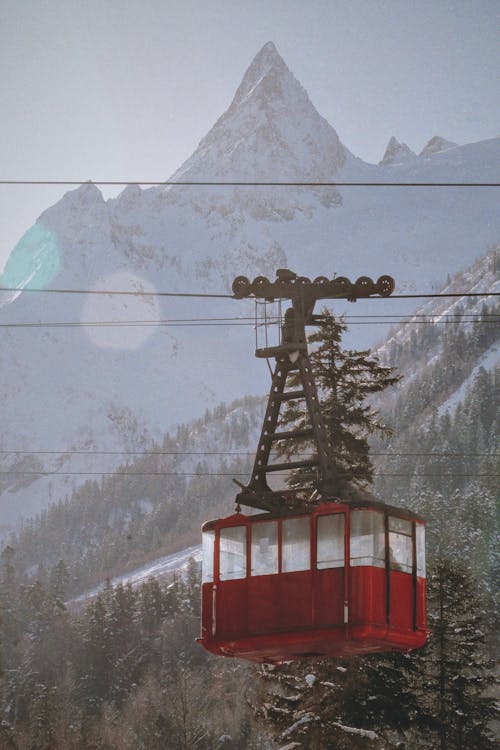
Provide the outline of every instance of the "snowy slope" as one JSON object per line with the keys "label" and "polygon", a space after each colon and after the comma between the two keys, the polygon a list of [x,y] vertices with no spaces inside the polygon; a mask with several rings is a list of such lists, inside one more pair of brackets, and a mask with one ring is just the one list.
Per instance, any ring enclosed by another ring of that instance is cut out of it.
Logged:
{"label": "snowy slope", "polygon": [[467,378],[462,382],[460,386],[446,401],[442,403],[437,411],[437,415],[441,416],[446,412],[453,413],[460,402],[463,402],[468,390],[472,385],[481,368],[487,371],[500,367],[500,344],[497,342],[490,347],[480,358],[477,364],[471,371]]}
{"label": "snowy slope", "polygon": [[[151,576],[160,579],[169,576],[175,573],[182,573],[187,570],[190,560],[200,562],[202,558],[201,545],[196,545],[174,553],[157,559],[137,569],[126,574],[115,577],[110,582],[112,586],[131,584],[133,586],[138,586],[147,581]],[[67,603],[70,605],[77,604],[83,602],[99,593],[104,587],[104,583],[99,586],[90,590]]]}
{"label": "snowy slope", "polygon": [[[397,345],[408,345],[414,332],[419,330],[419,322],[424,327],[434,323],[440,333],[446,330],[446,325],[457,315],[462,318],[460,328],[466,334],[470,333],[475,320],[479,319],[483,312],[498,315],[498,297],[493,295],[500,293],[500,248],[495,248],[486,253],[469,267],[458,273],[443,288],[442,293],[461,295],[428,300],[419,306],[414,315],[395,329],[375,350],[380,359],[388,364],[393,364],[391,353]],[[443,342],[440,336],[422,352],[402,370],[403,378],[397,387],[382,395],[379,406],[386,408],[411,386],[412,382],[428,371],[442,351]],[[477,358],[466,377],[452,393],[441,403],[434,404],[437,414],[441,415],[446,411],[453,411],[465,395],[480,368],[491,370],[500,367],[500,346],[497,340]],[[486,323],[498,335],[498,324],[495,317],[490,324]],[[482,295],[477,297],[467,297],[469,293]]]}
{"label": "snowy slope", "polygon": [[[341,274],[349,276],[393,274],[399,291],[429,291],[498,241],[499,228],[497,191],[484,189],[438,188],[156,187],[145,190],[130,185],[115,199],[105,201],[97,187],[89,183],[67,193],[62,200],[45,211],[12,251],[0,284],[17,288],[126,289],[133,291],[228,292],[236,274],[272,276],[277,268],[287,266],[306,276]],[[247,316],[253,312],[251,304],[234,300],[162,298],[151,296],[46,295],[27,292],[2,294],[1,323],[61,322],[90,324],[56,328],[6,327],[0,342],[1,379],[3,387],[2,450],[61,450],[62,457],[27,457],[25,471],[90,471],[91,466],[66,457],[69,448],[110,450],[146,448],[170,426],[198,415],[220,401],[267,390],[268,374],[260,361],[253,359],[254,336],[250,327],[160,326],[109,327],[99,321],[159,321],[193,318]],[[232,103],[190,157],[173,176],[173,180],[251,180],[494,181],[498,178],[500,139],[457,147],[443,142],[402,163],[368,165],[349,152],[329,123],[322,118],[271,42],[260,51],[245,74]],[[66,493],[86,479],[79,474],[38,478],[27,473],[0,477],[9,506],[26,513]],[[365,326],[351,345],[368,345],[378,333]],[[390,312],[414,310],[415,301],[383,303]],[[381,309],[379,301],[357,303],[357,313]],[[19,456],[9,455],[2,466],[20,471]]]}

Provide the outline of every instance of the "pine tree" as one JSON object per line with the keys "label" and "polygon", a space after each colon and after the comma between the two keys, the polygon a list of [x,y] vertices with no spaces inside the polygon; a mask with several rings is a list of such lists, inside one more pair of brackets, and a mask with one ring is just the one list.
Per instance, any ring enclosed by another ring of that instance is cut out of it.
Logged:
{"label": "pine tree", "polygon": [[112,647],[107,618],[107,605],[105,593],[100,593],[88,604],[82,626],[82,650],[80,659],[77,665],[79,689],[82,703],[89,714],[98,713],[103,700],[108,696],[112,682]]}
{"label": "pine tree", "polygon": [[70,575],[67,567],[64,561],[61,558],[58,563],[51,570],[49,576],[50,593],[60,602],[64,602],[67,594]]}
{"label": "pine tree", "polygon": [[420,708],[418,734],[413,736],[413,748],[429,748],[428,739],[432,737],[431,747],[441,750],[486,750],[495,746],[489,726],[495,717],[494,699],[488,696],[488,690],[494,682],[493,664],[486,648],[487,614],[477,582],[463,564],[445,559],[439,559],[428,577],[429,621],[431,636],[425,648],[410,655],[414,665],[412,690],[419,701]]}
{"label": "pine tree", "polygon": [[[358,658],[333,662],[329,660],[261,668],[261,673],[263,692],[257,712],[267,723],[273,726],[280,745],[289,748],[300,747],[306,750],[322,750],[329,747],[338,750],[386,750],[397,747],[377,729],[385,724],[378,714],[381,703],[370,713],[368,706],[369,693],[359,694],[362,663]],[[392,712],[396,711],[393,701],[397,696],[392,695]]]}
{"label": "pine tree", "polygon": [[[373,483],[373,466],[369,456],[368,436],[375,434],[386,436],[392,434],[367,401],[369,397],[396,383],[399,379],[390,367],[385,367],[368,351],[357,351],[342,349],[341,342],[346,325],[334,317],[326,308],[322,313],[318,331],[307,338],[312,348],[309,355],[318,390],[320,407],[331,444],[331,463],[333,475],[360,486]],[[305,408],[289,402],[281,417],[281,425],[301,429],[308,426],[308,416]],[[311,441],[288,440],[278,444],[277,452],[288,458],[300,452],[312,451]],[[291,487],[299,487],[311,483],[314,478],[310,471],[301,469],[293,472],[289,480]]]}

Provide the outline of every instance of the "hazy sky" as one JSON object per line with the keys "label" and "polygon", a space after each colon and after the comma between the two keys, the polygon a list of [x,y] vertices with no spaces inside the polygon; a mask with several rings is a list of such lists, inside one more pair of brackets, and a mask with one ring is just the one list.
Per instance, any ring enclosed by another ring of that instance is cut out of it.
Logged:
{"label": "hazy sky", "polygon": [[[500,47],[497,36],[500,18],[499,0],[187,0],[0,0],[0,179],[165,179],[192,153],[198,143],[229,104],[247,66],[265,42],[272,40],[291,70],[307,90],[318,111],[335,127],[346,147],[367,161],[379,162],[391,134],[418,152],[434,134],[462,143],[498,136]],[[13,246],[42,210],[56,201],[65,190],[58,188],[0,187],[0,269]]]}

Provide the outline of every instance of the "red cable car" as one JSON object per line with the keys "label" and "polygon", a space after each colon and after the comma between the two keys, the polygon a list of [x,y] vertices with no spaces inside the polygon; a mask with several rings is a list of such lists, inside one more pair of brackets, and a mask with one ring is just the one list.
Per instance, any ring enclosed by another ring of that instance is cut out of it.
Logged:
{"label": "red cable car", "polygon": [[[384,651],[408,651],[426,642],[425,567],[425,528],[423,519],[406,510],[385,505],[367,493],[361,492],[340,476],[332,455],[332,443],[323,420],[306,341],[305,326],[318,323],[313,311],[316,300],[324,298],[355,298],[376,293],[387,297],[395,287],[392,277],[381,276],[376,283],[364,276],[354,284],[344,277],[319,277],[313,283],[283,268],[274,283],[258,276],[252,284],[243,276],[234,280],[233,291],[236,299],[252,295],[272,300],[284,298],[292,300],[292,307],[286,311],[279,346],[256,350],[256,356],[277,359],[250,483],[237,494],[237,513],[224,519],[207,522],[203,527],[202,624],[199,642],[214,654],[244,658],[255,662],[276,663],[309,657],[325,657]],[[307,459],[273,463],[270,456],[278,441],[312,441],[316,449]],[[304,400],[309,425],[282,432],[278,430],[281,405],[294,400]],[[273,490],[268,483],[268,473],[304,469],[312,479],[310,486],[292,490]],[[240,504],[265,512],[253,516],[240,513]]]}
{"label": "red cable car", "polygon": [[407,511],[371,501],[324,503],[307,513],[246,515],[237,513],[224,519],[207,522],[203,527],[202,625],[200,643],[214,654],[239,657],[257,662],[275,663],[308,657],[326,657],[382,651],[406,651],[423,645],[426,639],[425,568],[425,528],[422,519]]}

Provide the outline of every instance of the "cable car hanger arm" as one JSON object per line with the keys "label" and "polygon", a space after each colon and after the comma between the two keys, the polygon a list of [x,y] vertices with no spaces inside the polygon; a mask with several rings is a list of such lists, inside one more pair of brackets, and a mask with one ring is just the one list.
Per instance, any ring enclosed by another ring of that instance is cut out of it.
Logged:
{"label": "cable car hanger arm", "polygon": [[[321,316],[313,316],[314,306],[319,299],[347,299],[351,301],[376,294],[389,297],[395,287],[394,278],[382,275],[376,282],[363,275],[354,283],[345,277],[318,277],[312,281],[287,269],[277,269],[275,282],[259,275],[252,282],[242,275],[234,280],[232,287],[235,298],[255,297],[270,301],[277,299],[289,299],[292,304],[285,312],[280,345],[255,350],[256,356],[264,358],[275,357],[276,364],[250,482],[237,496],[236,503],[265,510],[287,510],[315,502],[321,497],[337,496],[345,485],[344,479],[335,472],[331,453],[332,447],[320,407],[317,389],[307,349],[306,325],[318,325]],[[268,484],[266,475],[279,469],[316,469],[316,480],[312,489],[273,491]],[[270,462],[271,451],[280,440],[300,440],[310,436],[317,452],[306,460],[275,464]],[[283,403],[301,399],[305,401],[309,424],[306,428],[278,432],[280,410]],[[285,387],[290,374],[299,382],[292,389]]]}

